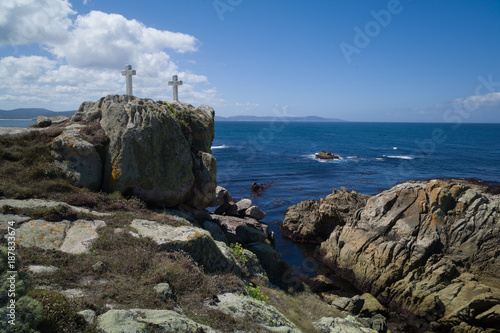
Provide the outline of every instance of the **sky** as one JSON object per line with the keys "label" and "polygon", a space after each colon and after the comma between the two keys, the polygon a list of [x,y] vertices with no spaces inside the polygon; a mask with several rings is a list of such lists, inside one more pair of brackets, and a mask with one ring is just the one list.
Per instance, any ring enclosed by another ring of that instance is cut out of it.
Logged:
{"label": "sky", "polygon": [[138,72],[133,78],[134,96],[172,101],[172,89],[167,83],[175,74],[185,83],[179,89],[179,101],[196,105],[207,104],[214,107],[218,116],[247,115],[323,116],[351,121],[429,122],[500,122],[500,1],[496,0],[315,0],[145,0],[137,1],[92,0],[0,0],[0,109],[41,107],[57,111],[76,110],[83,101],[96,100],[109,94],[125,94],[125,79],[121,72],[128,63]]}

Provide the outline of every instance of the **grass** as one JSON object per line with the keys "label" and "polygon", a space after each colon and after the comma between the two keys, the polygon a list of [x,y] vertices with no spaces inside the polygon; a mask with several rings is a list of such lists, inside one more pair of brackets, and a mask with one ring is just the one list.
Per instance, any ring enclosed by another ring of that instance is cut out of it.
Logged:
{"label": "grass", "polygon": [[325,302],[321,300],[319,296],[315,294],[306,292],[296,293],[287,293],[281,290],[270,288],[262,284],[260,287],[262,293],[268,297],[267,303],[273,306],[297,326],[302,332],[319,332],[315,326],[311,323],[323,317],[335,317],[342,315]]}
{"label": "grass", "polygon": [[[84,291],[86,297],[67,300],[67,307],[76,311],[92,308],[98,315],[107,312],[107,304],[111,304],[118,308],[128,309],[132,308],[167,309],[181,308],[183,313],[195,321],[225,332],[230,332],[235,329],[246,330],[246,322],[234,318],[217,310],[204,306],[205,301],[215,298],[218,294],[227,292],[244,293],[244,284],[239,277],[230,273],[208,274],[188,255],[182,252],[167,253],[159,250],[157,244],[146,238],[135,238],[126,232],[116,233],[113,227],[108,226],[99,229],[100,236],[93,244],[89,254],[74,255],[52,250],[44,250],[33,248],[18,248],[18,254],[24,266],[33,264],[60,267],[56,274],[51,273],[32,275],[33,280],[39,285],[50,285],[56,290],[78,288]],[[154,293],[154,285],[164,282],[170,283],[175,295],[175,300],[163,300]],[[58,320],[47,321],[47,327],[52,327],[54,332],[65,332],[56,328],[67,319],[66,314]],[[101,260],[107,269],[97,272],[92,269],[92,265]],[[87,280],[91,283],[81,283]]]}
{"label": "grass", "polygon": [[[53,250],[18,247],[16,252],[21,263],[20,271],[25,275],[27,265],[55,266],[60,269],[54,274],[46,273],[36,274],[28,273],[35,284],[28,294],[42,304],[44,312],[39,329],[43,332],[95,332],[95,327],[82,328],[81,317],[74,315],[78,311],[92,308],[98,315],[108,311],[110,304],[119,309],[141,308],[152,309],[181,309],[186,316],[200,323],[224,332],[242,331],[249,332],[249,322],[252,318],[236,318],[204,305],[216,301],[217,295],[223,293],[244,293],[273,305],[305,332],[316,332],[311,320],[332,315],[332,309],[313,294],[290,294],[267,287],[264,282],[252,279],[252,284],[246,285],[240,277],[229,273],[207,273],[184,252],[169,253],[160,251],[156,243],[146,238],[136,238],[130,235],[128,226],[133,219],[142,218],[178,227],[192,222],[174,218],[171,214],[149,211],[145,204],[135,198],[127,198],[118,193],[98,193],[71,185],[54,165],[49,146],[51,141],[61,133],[61,128],[50,128],[16,135],[0,136],[0,197],[17,199],[40,198],[59,201],[113,214],[98,218],[106,221],[107,226],[99,229],[99,238],[93,243],[90,253],[75,255]],[[48,221],[95,219],[89,214],[78,213],[64,205],[47,208],[18,208],[7,206],[1,207],[3,213],[19,214]],[[107,145],[107,139],[99,125],[95,124],[82,129],[82,136],[100,149]],[[167,281],[176,295],[174,300],[163,300],[154,293],[154,285]],[[67,300],[58,291],[74,288],[82,289],[86,296]],[[240,244],[232,244],[231,248],[240,262],[245,263],[247,259]],[[99,261],[103,262],[105,269],[96,271],[91,267]],[[36,289],[37,286],[51,286],[55,291]],[[0,244],[6,244],[6,240],[0,237]],[[182,128],[188,134],[189,128]]]}
{"label": "grass", "polygon": [[[57,136],[62,133],[62,129],[58,127],[52,127],[42,130],[36,130],[20,134],[0,136],[0,197],[16,199],[28,199],[32,198],[47,199],[66,202],[71,205],[82,206],[103,211],[128,211],[137,212],[144,211],[147,205],[135,198],[127,198],[115,193],[110,194],[99,192],[93,192],[87,189],[75,186],[70,183],[54,164],[54,158],[51,154],[50,143]],[[81,129],[82,136],[87,140],[96,145],[99,150],[107,145],[107,139],[102,129],[98,123],[93,123]]]}

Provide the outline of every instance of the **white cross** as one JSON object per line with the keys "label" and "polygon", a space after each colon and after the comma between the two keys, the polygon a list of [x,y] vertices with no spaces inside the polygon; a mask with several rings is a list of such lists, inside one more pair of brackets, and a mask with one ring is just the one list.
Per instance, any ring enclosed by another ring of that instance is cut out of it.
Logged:
{"label": "white cross", "polygon": [[126,76],[126,94],[131,96],[133,95],[132,84],[132,75],[136,75],[136,70],[132,70],[132,66],[130,65],[126,65],[125,68],[121,73],[124,76]]}
{"label": "white cross", "polygon": [[170,80],[168,83],[169,86],[173,86],[173,99],[174,101],[178,101],[178,86],[183,84],[183,81],[178,81],[178,76],[176,75],[174,75],[171,82]]}

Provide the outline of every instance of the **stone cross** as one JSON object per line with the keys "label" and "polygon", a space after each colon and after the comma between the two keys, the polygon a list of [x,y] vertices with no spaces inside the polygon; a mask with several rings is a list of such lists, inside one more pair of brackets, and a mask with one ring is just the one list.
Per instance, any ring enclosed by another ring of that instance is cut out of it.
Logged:
{"label": "stone cross", "polygon": [[178,76],[176,75],[174,75],[171,82],[170,80],[168,83],[169,86],[173,86],[173,99],[174,101],[178,101],[178,86],[183,84],[183,81],[178,81]]}
{"label": "stone cross", "polygon": [[136,70],[132,70],[132,66],[130,65],[126,65],[125,68],[121,73],[124,76],[126,76],[126,94],[131,96],[133,95],[132,84],[132,75],[136,75]]}

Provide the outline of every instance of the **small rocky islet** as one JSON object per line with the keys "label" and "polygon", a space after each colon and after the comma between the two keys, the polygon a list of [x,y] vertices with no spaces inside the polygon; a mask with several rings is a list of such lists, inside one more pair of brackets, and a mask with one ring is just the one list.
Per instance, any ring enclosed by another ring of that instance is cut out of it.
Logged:
{"label": "small rocky islet", "polygon": [[[317,244],[319,259],[334,272],[357,287],[361,293],[350,298],[340,294],[334,281],[325,275],[298,280],[274,248],[274,236],[262,220],[267,215],[248,198],[234,199],[228,191],[216,184],[217,163],[210,150],[214,136],[214,110],[208,106],[195,107],[177,102],[168,103],[130,96],[109,95],[95,102],[84,102],[72,118],[39,118],[34,128],[2,136],[0,227],[6,235],[11,231],[15,236],[16,270],[15,279],[16,327],[3,320],[0,329],[15,332],[397,332],[497,332],[500,321],[499,264],[498,259],[500,198],[479,185],[457,180],[402,183],[375,196],[364,195],[342,188],[322,199],[305,201],[287,209],[281,228],[283,235],[299,242]],[[9,269],[7,265],[11,244],[6,236],[0,243],[2,258],[2,317],[8,314]],[[25,178],[9,177],[7,173],[21,166],[32,170]],[[42,158],[33,157],[27,142],[38,142],[38,152]],[[252,184],[252,192],[265,191],[261,185]],[[30,176],[38,181],[29,186]]]}

